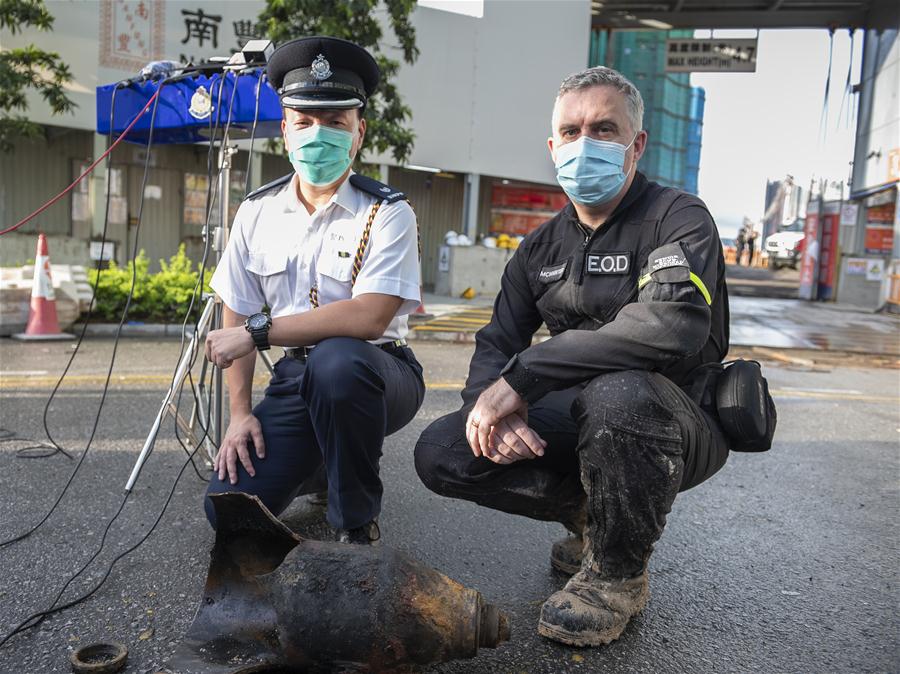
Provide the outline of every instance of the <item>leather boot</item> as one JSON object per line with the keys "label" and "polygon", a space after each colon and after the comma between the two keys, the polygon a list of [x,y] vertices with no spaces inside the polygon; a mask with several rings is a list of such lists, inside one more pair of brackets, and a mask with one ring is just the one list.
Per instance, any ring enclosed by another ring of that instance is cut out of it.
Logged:
{"label": "leather boot", "polygon": [[[657,398],[654,390],[641,385],[643,378],[624,374],[620,377],[592,383],[572,408],[578,413],[580,478],[587,497],[587,521],[585,554],[580,571],[571,578],[563,590],[552,595],[543,605],[538,630],[543,636],[575,646],[595,646],[609,643],[619,637],[632,617],[643,609],[649,597],[647,566],[654,544],[662,534],[668,514],[679,488],[683,471],[682,444],[679,428]],[[605,404],[620,396],[621,409],[606,409]]]}
{"label": "leather boot", "polygon": [[373,520],[359,527],[347,530],[337,530],[337,541],[340,543],[370,545],[379,545],[381,536],[379,526],[377,520]]}
{"label": "leather boot", "polygon": [[538,630],[542,636],[567,644],[577,646],[596,646],[608,644],[619,637],[632,617],[643,609],[649,598],[649,585],[646,571],[640,575],[632,578],[615,580],[604,579],[589,569],[582,569],[571,578],[563,590],[552,595],[543,605]]}
{"label": "leather boot", "polygon": [[581,568],[584,552],[585,538],[581,535],[570,533],[569,535],[553,543],[550,559],[552,568],[561,573],[570,576],[578,572]]}
{"label": "leather boot", "polygon": [[563,574],[570,576],[578,572],[581,568],[586,541],[585,532],[587,521],[586,501],[571,521],[564,522],[564,526],[569,530],[569,535],[555,542],[552,547],[550,559],[552,568]]}

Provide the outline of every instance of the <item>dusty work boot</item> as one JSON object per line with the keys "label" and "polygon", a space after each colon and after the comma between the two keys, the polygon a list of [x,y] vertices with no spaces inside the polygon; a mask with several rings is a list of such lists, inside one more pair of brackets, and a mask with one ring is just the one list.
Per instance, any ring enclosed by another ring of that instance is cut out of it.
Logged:
{"label": "dusty work boot", "polygon": [[551,565],[555,570],[566,575],[571,576],[579,571],[581,567],[584,554],[584,549],[585,541],[583,535],[571,534],[553,543],[550,559]]}
{"label": "dusty work boot", "polygon": [[562,590],[552,595],[543,605],[538,630],[542,636],[573,646],[597,646],[610,643],[619,637],[632,617],[643,609],[649,598],[649,588],[647,572],[633,578],[613,580],[604,579],[590,570],[581,570],[573,576]]}
{"label": "dusty work boot", "polygon": [[585,530],[587,523],[587,512],[585,502],[570,521],[565,521],[564,525],[570,532],[568,536],[555,542],[552,547],[550,559],[552,567],[563,574],[571,576],[580,570],[584,556],[585,538]]}
{"label": "dusty work boot", "polygon": [[341,543],[368,545],[376,545],[380,544],[380,529],[376,520],[373,520],[368,523],[358,528],[337,531],[337,541]]}

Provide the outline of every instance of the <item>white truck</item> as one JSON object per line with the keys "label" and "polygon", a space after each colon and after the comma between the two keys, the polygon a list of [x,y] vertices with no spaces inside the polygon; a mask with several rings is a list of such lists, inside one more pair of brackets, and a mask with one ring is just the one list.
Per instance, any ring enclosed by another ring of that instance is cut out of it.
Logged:
{"label": "white truck", "polygon": [[797,219],[793,223],[782,226],[778,232],[765,239],[764,248],[768,256],[770,268],[775,269],[785,266],[796,268],[803,249],[804,237],[804,219]]}

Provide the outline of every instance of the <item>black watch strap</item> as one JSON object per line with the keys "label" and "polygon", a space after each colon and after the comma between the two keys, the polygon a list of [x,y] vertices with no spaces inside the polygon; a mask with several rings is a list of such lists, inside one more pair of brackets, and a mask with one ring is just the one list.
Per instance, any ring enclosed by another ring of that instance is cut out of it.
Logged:
{"label": "black watch strap", "polygon": [[268,325],[266,328],[249,331],[252,338],[257,349],[261,351],[268,350],[271,348],[268,340]]}
{"label": "black watch strap", "polygon": [[[263,313],[259,313],[251,316],[245,321],[245,328],[251,336],[255,346],[260,351],[269,350],[270,346],[268,338],[269,329],[271,325],[271,318],[267,315]],[[263,319],[264,323],[258,327],[250,328],[251,323],[258,323],[259,319]]]}

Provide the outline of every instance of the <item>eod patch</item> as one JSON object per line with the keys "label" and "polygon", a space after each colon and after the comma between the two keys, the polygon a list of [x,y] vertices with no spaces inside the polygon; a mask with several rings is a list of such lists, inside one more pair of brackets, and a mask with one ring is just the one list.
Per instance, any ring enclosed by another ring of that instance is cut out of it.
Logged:
{"label": "eod patch", "polygon": [[631,268],[632,253],[628,251],[626,252],[594,253],[587,253],[585,260],[585,273],[593,275],[622,274],[630,273]]}

